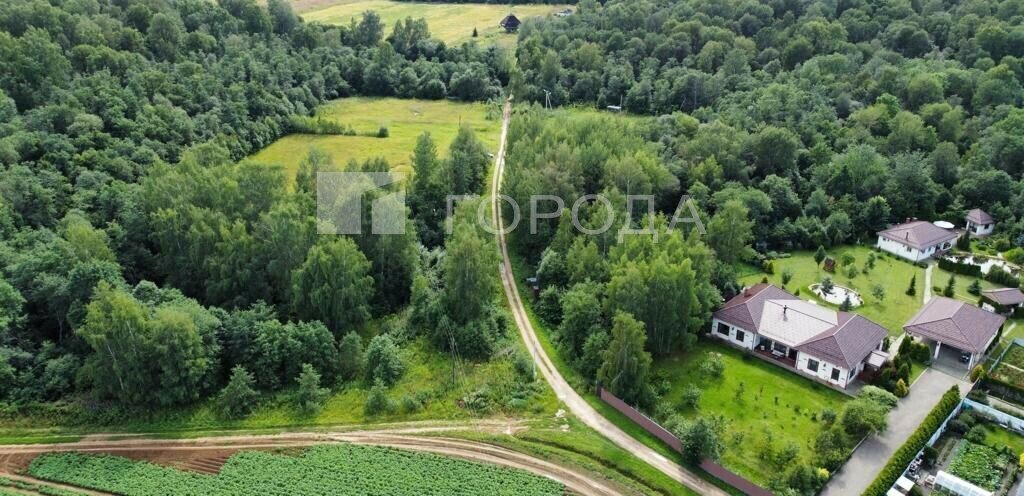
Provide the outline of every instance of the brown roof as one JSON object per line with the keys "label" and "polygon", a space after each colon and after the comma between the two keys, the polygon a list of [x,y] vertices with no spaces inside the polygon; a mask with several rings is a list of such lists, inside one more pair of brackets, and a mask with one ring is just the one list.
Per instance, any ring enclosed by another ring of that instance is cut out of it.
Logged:
{"label": "brown roof", "polygon": [[927,221],[913,221],[891,227],[877,233],[878,235],[917,249],[922,250],[946,241],[951,241],[957,237],[956,233],[939,227]]}
{"label": "brown roof", "polygon": [[971,209],[965,217],[966,220],[975,224],[991,224],[995,222],[993,217],[986,212],[980,209]]}
{"label": "brown roof", "polygon": [[981,353],[1006,320],[1003,316],[982,309],[964,302],[944,297],[933,297],[903,328],[908,332],[927,337],[966,351]]}
{"label": "brown roof", "polygon": [[1001,288],[983,291],[983,295],[992,301],[1000,305],[1015,305],[1024,303],[1024,292],[1017,288]]}
{"label": "brown roof", "polygon": [[[814,306],[818,312],[835,316],[831,321],[836,324],[827,323],[823,326],[825,330],[817,333],[809,338],[799,338],[799,332],[794,332],[792,337],[803,341],[793,345],[796,349],[818,358],[848,369],[853,368],[871,353],[885,337],[888,333],[883,327],[861,316],[846,312],[835,312],[827,308]],[[731,299],[720,309],[714,313],[715,318],[751,331],[760,333],[766,306],[779,304],[779,300],[794,300],[798,302],[807,303],[784,290],[773,285],[762,283],[746,289],[742,293]],[[789,315],[794,319],[793,326],[800,327],[797,317],[801,307],[793,304]],[[773,328],[764,331],[779,332],[780,328]]]}
{"label": "brown roof", "polygon": [[839,312],[839,325],[797,346],[798,350],[847,369],[852,369],[869,355],[888,334],[885,328],[862,316],[845,312]]}
{"label": "brown roof", "polygon": [[744,290],[724,304],[722,308],[714,313],[715,318],[746,329],[756,331],[760,322],[765,302],[772,299],[790,299],[797,300],[797,297],[773,285],[765,283],[760,283]]}

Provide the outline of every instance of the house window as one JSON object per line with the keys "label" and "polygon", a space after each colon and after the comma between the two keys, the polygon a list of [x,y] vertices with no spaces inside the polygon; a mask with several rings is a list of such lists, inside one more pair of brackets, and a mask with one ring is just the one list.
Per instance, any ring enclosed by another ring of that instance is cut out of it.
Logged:
{"label": "house window", "polygon": [[787,349],[787,347],[783,344],[777,342],[773,342],[773,349],[778,352],[781,353],[786,353]]}
{"label": "house window", "polygon": [[813,372],[818,372],[819,362],[813,359],[808,359],[807,365],[807,369]]}
{"label": "house window", "polygon": [[720,322],[719,323],[717,328],[717,332],[722,335],[728,336],[729,334],[729,328],[727,324]]}
{"label": "house window", "polygon": [[848,380],[852,380],[854,376],[854,370],[850,370],[848,376]]}
{"label": "house window", "polygon": [[745,340],[745,334],[743,331],[737,330],[736,333],[735,340],[742,342]]}
{"label": "house window", "polygon": [[909,246],[905,246],[905,248],[907,252],[911,252],[912,250],[913,249]]}
{"label": "house window", "polygon": [[840,379],[840,370],[836,368],[833,368],[831,376],[832,380],[837,381]]}

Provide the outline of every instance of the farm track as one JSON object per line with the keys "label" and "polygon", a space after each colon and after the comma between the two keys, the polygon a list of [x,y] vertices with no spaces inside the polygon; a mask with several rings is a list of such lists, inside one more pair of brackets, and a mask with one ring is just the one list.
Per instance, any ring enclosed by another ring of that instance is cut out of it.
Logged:
{"label": "farm track", "polygon": [[[84,453],[107,454],[148,461],[184,470],[215,475],[231,455],[240,450],[273,450],[343,442],[366,445],[383,446],[430,453],[524,470],[563,483],[572,493],[601,496],[613,496],[623,494],[623,490],[618,484],[588,472],[577,470],[508,449],[481,442],[423,435],[470,429],[476,432],[489,432],[495,434],[510,434],[524,427],[506,421],[435,426],[415,426],[393,429],[377,429],[346,432],[321,432],[213,437],[178,440],[160,440],[137,438],[113,441],[92,439],[69,443],[37,445],[18,445],[0,446],[0,476],[53,486],[60,485],[14,474],[24,470],[35,457],[43,453],[75,451]],[[106,495],[100,492],[72,489],[91,495]]]}
{"label": "farm track", "polygon": [[728,496],[727,492],[703,479],[634,438],[607,419],[589,404],[564,378],[548,356],[540,342],[519,295],[506,241],[504,223],[500,211],[499,197],[504,170],[508,130],[512,108],[510,96],[503,109],[503,119],[498,152],[496,156],[491,190],[492,226],[495,230],[501,259],[499,270],[504,291],[519,331],[535,363],[558,397],[575,416],[618,446],[659,470],[674,480],[704,496]]}

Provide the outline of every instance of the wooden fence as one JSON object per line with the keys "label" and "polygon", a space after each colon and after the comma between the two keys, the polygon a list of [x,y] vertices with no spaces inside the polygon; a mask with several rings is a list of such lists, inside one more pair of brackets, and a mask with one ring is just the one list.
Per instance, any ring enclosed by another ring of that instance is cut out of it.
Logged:
{"label": "wooden fence", "polygon": [[[680,440],[669,431],[636,409],[602,388],[598,387],[598,394],[600,399],[636,423],[648,432],[681,454],[683,450]],[[764,488],[757,485],[711,460],[706,458],[700,463],[700,468],[726,484],[750,496],[772,496],[771,492]]]}

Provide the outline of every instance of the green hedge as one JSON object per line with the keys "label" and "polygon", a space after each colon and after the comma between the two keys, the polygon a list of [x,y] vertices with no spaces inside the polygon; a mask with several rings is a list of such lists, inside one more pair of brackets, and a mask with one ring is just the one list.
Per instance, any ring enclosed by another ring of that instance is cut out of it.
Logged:
{"label": "green hedge", "polygon": [[895,452],[886,465],[865,492],[863,496],[884,496],[906,469],[920,450],[924,447],[929,439],[961,401],[957,385],[945,393],[940,401],[906,442]]}
{"label": "green hedge", "polygon": [[944,258],[940,258],[938,262],[939,268],[952,273],[974,277],[981,277],[981,267],[976,265],[956,262]]}

